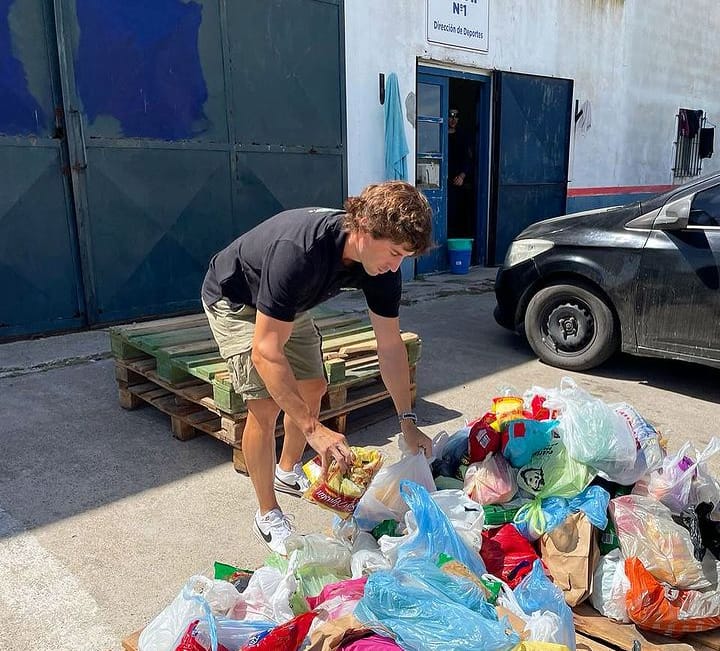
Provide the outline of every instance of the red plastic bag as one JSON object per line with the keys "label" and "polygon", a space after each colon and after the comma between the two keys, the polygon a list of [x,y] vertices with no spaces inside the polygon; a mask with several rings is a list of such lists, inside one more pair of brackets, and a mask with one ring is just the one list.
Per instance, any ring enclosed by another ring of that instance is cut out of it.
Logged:
{"label": "red plastic bag", "polygon": [[[188,627],[182,637],[177,643],[173,651],[207,651],[206,647],[201,644],[198,641],[195,636],[195,630],[200,620],[194,620]],[[217,649],[220,651],[230,651],[224,645],[218,644]]]}
{"label": "red plastic bag", "polygon": [[638,627],[674,637],[678,637],[686,633],[706,631],[720,626],[720,594],[716,592],[702,592],[691,590],[679,590],[661,585],[646,569],[636,556],[625,560],[625,571],[630,583],[630,589],[626,596],[628,616]]}
{"label": "red plastic bag", "polygon": [[551,418],[550,412],[544,405],[546,397],[535,393],[530,402],[532,419],[539,420],[547,420]]}
{"label": "red plastic bag", "polygon": [[469,458],[471,463],[483,461],[489,453],[499,451],[501,444],[501,440],[500,429],[496,422],[496,417],[493,413],[487,412],[484,416],[469,423],[470,430],[468,438],[469,442]]}
{"label": "red plastic bag", "polygon": [[241,647],[241,651],[249,650],[254,651],[278,651],[281,649],[284,651],[297,651],[307,635],[311,625],[317,613],[312,611],[300,615],[285,623],[274,628],[260,639],[257,643],[252,643]]}
{"label": "red plastic bag", "polygon": [[514,524],[507,524],[497,528],[483,531],[482,535],[483,539],[480,553],[489,573],[505,581],[511,588],[515,588],[524,576],[530,573],[534,561],[539,558],[532,544],[520,534]]}

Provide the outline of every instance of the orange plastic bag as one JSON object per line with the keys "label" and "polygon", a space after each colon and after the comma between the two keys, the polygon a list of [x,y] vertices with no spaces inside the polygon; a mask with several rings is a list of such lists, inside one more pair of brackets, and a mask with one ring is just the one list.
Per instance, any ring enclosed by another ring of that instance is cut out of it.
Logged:
{"label": "orange plastic bag", "polygon": [[625,570],[631,586],[626,596],[628,616],[638,627],[674,637],[678,637],[686,633],[706,631],[720,626],[720,592],[702,592],[691,590],[679,590],[661,585],[645,568],[639,558],[633,557],[625,560]]}

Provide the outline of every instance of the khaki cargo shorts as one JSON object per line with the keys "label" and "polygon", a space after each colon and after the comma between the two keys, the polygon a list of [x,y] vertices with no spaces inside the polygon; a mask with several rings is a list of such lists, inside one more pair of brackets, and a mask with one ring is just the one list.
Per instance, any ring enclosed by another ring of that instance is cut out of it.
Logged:
{"label": "khaki cargo shorts", "polygon": [[[244,305],[234,310],[224,298],[210,307],[203,304],[214,337],[219,347],[220,354],[227,363],[234,390],[245,400],[261,399],[271,397],[263,381],[253,364],[251,357],[253,336],[255,328],[256,308]],[[322,358],[321,337],[308,311],[296,315],[290,337],[283,350],[297,380],[325,378],[324,364]]]}

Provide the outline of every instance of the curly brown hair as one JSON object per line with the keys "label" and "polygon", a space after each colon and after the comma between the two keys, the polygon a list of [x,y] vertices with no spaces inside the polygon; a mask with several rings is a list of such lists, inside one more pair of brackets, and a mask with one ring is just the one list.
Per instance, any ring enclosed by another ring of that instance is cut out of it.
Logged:
{"label": "curly brown hair", "polygon": [[388,181],[383,183],[368,185],[358,197],[349,197],[344,204],[345,211],[344,226],[346,230],[351,232],[364,231],[377,239],[388,239],[397,244],[406,246],[416,254],[421,254],[432,248],[432,210],[425,196],[411,184],[401,181]]}

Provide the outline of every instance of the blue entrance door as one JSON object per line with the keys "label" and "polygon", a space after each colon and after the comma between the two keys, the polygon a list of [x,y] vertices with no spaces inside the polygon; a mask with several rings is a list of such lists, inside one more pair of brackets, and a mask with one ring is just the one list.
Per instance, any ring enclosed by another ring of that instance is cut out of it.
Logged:
{"label": "blue entrance door", "polygon": [[448,77],[419,73],[417,79],[417,110],[416,185],[426,195],[433,211],[433,239],[437,246],[417,260],[417,274],[438,272],[447,268],[447,123],[445,118],[448,108]]}

